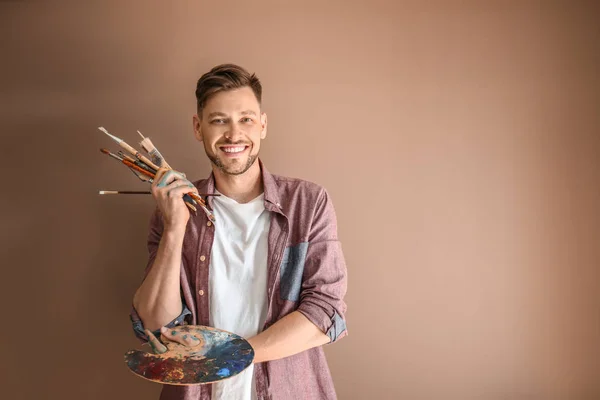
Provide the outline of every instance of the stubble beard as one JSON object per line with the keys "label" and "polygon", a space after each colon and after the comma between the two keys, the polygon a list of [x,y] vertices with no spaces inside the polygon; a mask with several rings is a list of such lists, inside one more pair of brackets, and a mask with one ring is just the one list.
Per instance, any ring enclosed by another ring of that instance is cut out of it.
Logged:
{"label": "stubble beard", "polygon": [[[216,154],[209,151],[205,145],[205,153],[212,163],[224,173],[230,175],[240,175],[244,173],[249,170],[254,163],[258,157],[258,153],[253,155],[249,155],[246,163],[242,169],[232,169],[236,166],[226,166],[222,161]],[[252,151],[253,146],[251,146],[250,151]]]}

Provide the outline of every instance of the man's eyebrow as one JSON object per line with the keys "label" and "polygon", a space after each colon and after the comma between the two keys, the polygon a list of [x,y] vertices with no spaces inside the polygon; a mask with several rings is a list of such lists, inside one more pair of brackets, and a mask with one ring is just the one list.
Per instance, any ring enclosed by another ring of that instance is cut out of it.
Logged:
{"label": "man's eyebrow", "polygon": [[[217,112],[213,112],[208,115],[208,118],[219,117],[228,117],[228,115],[222,112],[215,111]],[[241,115],[251,115],[255,116],[258,114],[252,110],[245,110],[240,112]]]}
{"label": "man's eyebrow", "polygon": [[227,117],[227,115],[221,112],[213,112],[208,115],[208,118],[217,117],[215,116]]}

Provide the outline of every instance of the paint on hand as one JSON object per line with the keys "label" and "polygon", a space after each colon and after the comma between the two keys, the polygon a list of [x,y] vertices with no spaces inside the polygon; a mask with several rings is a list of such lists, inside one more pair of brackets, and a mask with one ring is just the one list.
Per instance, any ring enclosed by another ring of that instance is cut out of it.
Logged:
{"label": "paint on hand", "polygon": [[147,329],[145,331],[149,339],[149,343],[151,347],[153,352],[156,354],[160,354],[164,353],[168,351],[167,347],[162,343],[154,336],[152,332]]}

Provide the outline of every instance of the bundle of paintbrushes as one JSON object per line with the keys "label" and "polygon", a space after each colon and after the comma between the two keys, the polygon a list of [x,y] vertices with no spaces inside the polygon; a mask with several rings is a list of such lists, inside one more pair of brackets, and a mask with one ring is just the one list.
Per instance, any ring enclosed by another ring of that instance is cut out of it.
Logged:
{"label": "bundle of paintbrushes", "polygon": [[[137,178],[144,182],[153,183],[157,172],[161,168],[172,169],[158,150],[152,143],[150,139],[144,136],[138,131],[143,140],[139,143],[146,152],[147,152],[151,159],[145,156],[129,145],[121,139],[112,135],[102,127],[97,128],[105,133],[123,148],[129,155],[119,151],[116,155],[105,148],[101,149],[101,152],[117,160],[129,168]],[[195,216],[197,210],[196,206],[200,206],[210,220],[214,222],[214,215],[206,206],[205,200],[199,195],[193,192],[185,194],[183,198],[186,205]],[[99,194],[150,194],[150,192],[128,191],[100,191]],[[205,197],[210,194],[204,194]]]}

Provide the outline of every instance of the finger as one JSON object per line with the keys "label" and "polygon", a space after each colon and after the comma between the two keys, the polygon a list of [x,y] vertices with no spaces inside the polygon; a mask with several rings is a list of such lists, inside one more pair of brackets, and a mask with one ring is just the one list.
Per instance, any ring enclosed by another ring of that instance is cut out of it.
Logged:
{"label": "finger", "polygon": [[163,336],[169,340],[173,341],[188,347],[192,347],[200,345],[202,343],[198,337],[187,332],[181,332],[163,327],[161,330],[162,337]]}
{"label": "finger", "polygon": [[155,185],[156,185],[167,171],[170,169],[162,167],[156,172],[154,179]]}
{"label": "finger", "polygon": [[160,187],[165,187],[171,183],[176,180],[181,180],[185,179],[182,173],[175,171],[171,170],[167,170],[160,178],[161,179],[155,179],[155,181],[158,181],[157,185],[155,186]]}
{"label": "finger", "polygon": [[178,332],[175,330],[169,329],[165,327],[161,327],[161,336],[165,338],[170,341],[185,345],[185,343],[183,343],[182,335]]}
{"label": "finger", "polygon": [[170,198],[181,198],[187,193],[193,192],[195,188],[189,181],[183,181],[179,180],[174,182],[165,188],[166,192],[166,196]]}
{"label": "finger", "polygon": [[145,328],[145,333],[148,335],[149,339],[149,343],[152,349],[155,354],[160,354],[164,353],[168,351],[167,347],[156,338],[150,330],[146,329]]}
{"label": "finger", "polygon": [[195,187],[189,180],[183,178],[177,177],[175,179],[171,181],[168,185],[164,186],[166,190],[170,190],[183,185],[187,187],[190,191],[196,188]]}
{"label": "finger", "polygon": [[182,186],[183,187],[178,187],[169,191],[168,191],[166,195],[168,199],[172,200],[179,201],[179,199],[183,199],[183,201],[187,201],[194,205],[198,203],[188,195],[189,191],[189,188]]}

